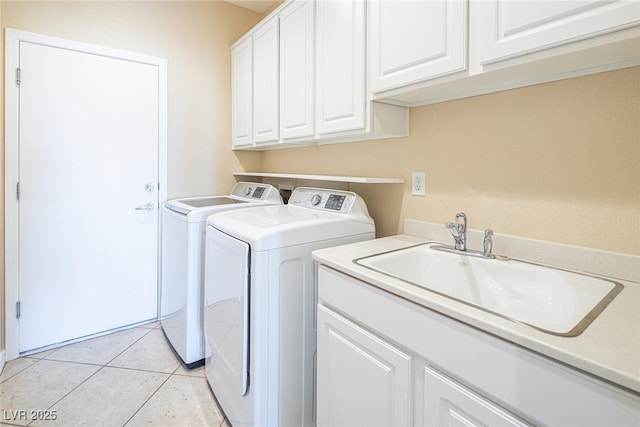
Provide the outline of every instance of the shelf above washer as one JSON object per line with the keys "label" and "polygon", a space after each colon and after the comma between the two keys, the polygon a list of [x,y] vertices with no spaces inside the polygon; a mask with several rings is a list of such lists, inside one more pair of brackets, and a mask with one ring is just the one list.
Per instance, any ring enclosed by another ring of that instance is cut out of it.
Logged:
{"label": "shelf above washer", "polygon": [[274,173],[250,172],[234,172],[234,176],[239,177],[255,177],[272,178],[310,180],[340,182],[369,184],[405,184],[405,178],[364,177],[350,176],[317,175],[307,174],[296,174]]}

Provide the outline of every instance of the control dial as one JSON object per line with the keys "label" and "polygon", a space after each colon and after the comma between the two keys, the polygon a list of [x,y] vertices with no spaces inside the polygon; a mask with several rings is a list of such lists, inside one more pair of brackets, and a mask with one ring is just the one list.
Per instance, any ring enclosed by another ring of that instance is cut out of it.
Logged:
{"label": "control dial", "polygon": [[245,196],[249,196],[251,194],[252,190],[251,186],[244,189]]}
{"label": "control dial", "polygon": [[322,199],[321,195],[316,193],[317,194],[312,195],[311,200],[311,202],[312,206],[316,206],[319,205]]}

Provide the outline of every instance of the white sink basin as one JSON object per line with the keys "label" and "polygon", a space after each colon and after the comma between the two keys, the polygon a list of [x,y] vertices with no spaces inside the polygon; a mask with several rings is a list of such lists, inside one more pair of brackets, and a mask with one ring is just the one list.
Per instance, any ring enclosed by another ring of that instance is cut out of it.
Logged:
{"label": "white sink basin", "polygon": [[376,255],[356,260],[357,264],[421,287],[442,295],[512,320],[526,324],[549,333],[565,336],[578,336],[621,290],[623,286],[618,283],[582,274],[511,259],[506,260],[483,258],[431,249],[442,245],[432,243]]}

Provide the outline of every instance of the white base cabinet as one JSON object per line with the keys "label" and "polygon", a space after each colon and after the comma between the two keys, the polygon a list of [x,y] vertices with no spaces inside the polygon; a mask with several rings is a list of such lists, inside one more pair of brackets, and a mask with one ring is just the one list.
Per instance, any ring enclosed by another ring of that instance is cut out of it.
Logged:
{"label": "white base cabinet", "polygon": [[501,408],[489,400],[467,388],[458,382],[446,376],[430,366],[425,365],[422,371],[423,375],[422,392],[422,419],[419,425],[448,427],[459,426],[475,427],[488,426],[526,426],[527,424],[518,419],[512,414]]}
{"label": "white base cabinet", "polygon": [[317,426],[378,425],[472,426],[570,425],[575,426],[640,425],[640,396],[493,336],[321,265],[318,276]]}
{"label": "white base cabinet", "polygon": [[318,426],[395,425],[410,425],[412,418],[412,407],[409,397],[412,393],[412,360],[411,356],[387,342],[375,336],[327,308],[320,306],[318,310],[318,343],[322,350],[319,354],[319,372],[324,373],[317,379],[318,401]]}

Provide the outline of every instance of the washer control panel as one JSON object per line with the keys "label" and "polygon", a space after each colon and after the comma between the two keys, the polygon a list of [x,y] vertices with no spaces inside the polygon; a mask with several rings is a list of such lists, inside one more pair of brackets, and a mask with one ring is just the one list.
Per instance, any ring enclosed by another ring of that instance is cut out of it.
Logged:
{"label": "washer control panel", "polygon": [[350,213],[355,201],[358,196],[354,193],[345,191],[304,187],[298,187],[293,192],[289,200],[290,205],[327,211],[341,213]]}
{"label": "washer control panel", "polygon": [[268,184],[245,182],[237,182],[230,195],[245,199],[260,201],[274,201],[279,200],[280,196],[276,188]]}

